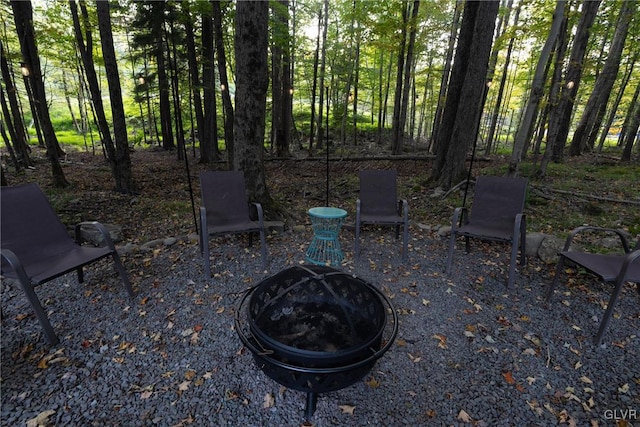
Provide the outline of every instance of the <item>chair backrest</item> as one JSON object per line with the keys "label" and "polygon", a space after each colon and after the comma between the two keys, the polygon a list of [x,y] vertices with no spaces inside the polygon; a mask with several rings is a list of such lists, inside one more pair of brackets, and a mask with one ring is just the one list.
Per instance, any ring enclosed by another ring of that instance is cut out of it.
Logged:
{"label": "chair backrest", "polygon": [[242,171],[208,171],[200,173],[202,203],[207,212],[207,222],[211,224],[224,225],[229,225],[246,222],[250,217],[248,200],[246,194],[244,175]]}
{"label": "chair backrest", "polygon": [[[12,250],[25,266],[42,259],[63,253],[76,246],[66,227],[61,223],[48,199],[36,183],[31,183],[24,185],[0,188],[1,211],[1,248]],[[3,264],[3,271],[7,267]]]}
{"label": "chair backrest", "polygon": [[361,203],[361,212],[374,215],[379,214],[397,214],[398,209],[397,186],[397,172],[394,170],[362,170],[359,175],[360,183],[360,191],[359,196]]}
{"label": "chair backrest", "polygon": [[476,181],[475,192],[470,214],[470,222],[483,222],[496,223],[507,222],[512,225],[517,213],[523,213],[526,196],[526,192],[528,181],[524,178],[501,177],[491,176],[479,176]]}

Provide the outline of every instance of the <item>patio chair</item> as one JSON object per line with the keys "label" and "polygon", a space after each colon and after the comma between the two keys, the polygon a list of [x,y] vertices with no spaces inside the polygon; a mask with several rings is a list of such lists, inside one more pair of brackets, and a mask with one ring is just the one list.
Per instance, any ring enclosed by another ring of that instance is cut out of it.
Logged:
{"label": "patio chair", "polygon": [[[36,183],[23,185],[1,188],[1,270],[4,277],[18,280],[44,331],[47,341],[52,345],[56,345],[59,341],[35,292],[35,287],[74,270],[77,271],[79,283],[84,282],[83,267],[103,258],[111,257],[115,267],[130,297],[135,296],[126,272],[110,237],[103,225],[97,222],[83,222],[75,225],[75,241],[69,234],[66,228],[60,221],[45,195]],[[106,247],[82,246],[81,227],[93,227],[101,233]]]}
{"label": "patio chair", "polygon": [[256,232],[260,233],[262,262],[264,268],[267,264],[267,260],[263,211],[260,203],[253,203],[257,212],[257,222],[251,219],[243,172],[239,171],[207,171],[200,174],[202,205],[200,209],[200,236],[199,240],[201,253],[204,259],[205,274],[207,278],[211,277],[210,253],[209,248],[209,236],[239,233],[249,233],[249,246],[252,246],[252,233]]}
{"label": "patio chair", "polygon": [[400,226],[403,225],[403,238],[402,259],[406,262],[408,247],[408,204],[406,200],[398,200],[397,195],[397,172],[393,170],[366,170],[360,172],[360,192],[356,204],[355,243],[355,255],[359,258],[360,246],[360,232],[362,224],[373,224],[387,226],[395,226],[396,238],[399,237]]}
{"label": "patio chair", "polygon": [[[627,240],[622,231],[617,229],[587,226],[580,226],[571,231],[566,240],[563,250],[560,252],[554,278],[546,293],[546,302],[550,301],[559,278],[564,269],[565,260],[568,260],[574,264],[579,266],[600,277],[603,282],[614,282],[614,288],[609,300],[607,307],[594,340],[594,345],[599,346],[609,324],[617,301],[625,282],[634,282],[640,295],[640,238],[636,244],[635,249],[631,251]],[[619,237],[622,251],[615,253],[603,254],[572,250],[571,246],[576,236],[584,232],[591,232],[599,234],[614,233]]]}
{"label": "patio chair", "polygon": [[480,176],[476,181],[474,198],[470,213],[463,207],[459,207],[454,210],[446,268],[446,274],[450,273],[453,261],[456,239],[459,235],[464,237],[466,252],[470,250],[470,238],[495,241],[505,242],[511,245],[511,252],[507,288],[511,288],[514,280],[518,250],[520,250],[520,266],[526,265],[526,218],[523,212],[526,195],[527,180],[523,178]]}

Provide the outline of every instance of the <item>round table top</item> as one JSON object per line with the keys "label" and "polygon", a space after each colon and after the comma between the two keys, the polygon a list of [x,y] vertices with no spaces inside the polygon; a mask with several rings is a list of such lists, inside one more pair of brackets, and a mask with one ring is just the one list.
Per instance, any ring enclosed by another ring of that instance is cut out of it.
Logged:
{"label": "round table top", "polygon": [[334,219],[346,217],[347,211],[339,208],[329,207],[316,207],[309,209],[308,213],[312,216],[320,218],[329,218],[327,219],[336,218]]}

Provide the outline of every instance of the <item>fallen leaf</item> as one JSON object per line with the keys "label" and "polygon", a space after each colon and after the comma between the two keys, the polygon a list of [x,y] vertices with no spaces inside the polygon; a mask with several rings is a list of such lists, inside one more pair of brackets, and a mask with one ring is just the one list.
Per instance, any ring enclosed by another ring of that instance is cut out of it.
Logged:
{"label": "fallen leaf", "polygon": [[441,334],[435,334],[431,337],[438,340],[439,340],[438,347],[445,349],[447,348],[446,341],[447,341],[447,337]]}
{"label": "fallen leaf", "polygon": [[152,396],[153,392],[149,390],[148,391],[142,392],[140,395],[140,399],[143,400],[147,399]]}
{"label": "fallen leaf", "polygon": [[469,414],[465,411],[461,409],[457,417],[458,420],[467,423],[469,423],[473,421]]}
{"label": "fallen leaf", "polygon": [[270,408],[275,406],[275,397],[270,393],[266,393],[266,394],[264,397],[263,404],[263,408]]}
{"label": "fallen leaf", "polygon": [[509,371],[507,372],[503,372],[503,374],[502,374],[508,384],[515,384],[515,380],[514,380],[511,372]]}
{"label": "fallen leaf", "polygon": [[189,386],[191,383],[191,381],[187,381],[189,380],[185,381],[184,381],[178,385],[178,388],[180,391],[184,391],[188,390]]}
{"label": "fallen leaf", "polygon": [[629,387],[628,383],[625,383],[625,384],[618,388],[618,392],[625,394],[628,393],[629,389]]}
{"label": "fallen leaf", "polygon": [[524,354],[534,356],[536,355],[536,351],[532,348],[527,348],[521,353]]}
{"label": "fallen leaf", "polygon": [[188,370],[187,372],[186,370],[184,377],[188,380],[192,380],[196,375],[196,371],[192,370]]}
{"label": "fallen leaf", "polygon": [[355,408],[356,408],[355,406],[347,405],[339,405],[339,407],[342,413],[345,414],[354,415]]}
{"label": "fallen leaf", "polygon": [[54,410],[47,410],[40,413],[35,417],[31,419],[28,420],[26,424],[27,427],[35,427],[44,426],[49,424],[49,417],[57,412]]}
{"label": "fallen leaf", "polygon": [[580,377],[580,380],[585,383],[589,384],[593,384],[593,381],[589,378],[585,376],[581,376],[583,377]]}
{"label": "fallen leaf", "polygon": [[367,385],[373,388],[376,388],[380,386],[380,382],[377,380],[372,376],[369,380],[365,382]]}

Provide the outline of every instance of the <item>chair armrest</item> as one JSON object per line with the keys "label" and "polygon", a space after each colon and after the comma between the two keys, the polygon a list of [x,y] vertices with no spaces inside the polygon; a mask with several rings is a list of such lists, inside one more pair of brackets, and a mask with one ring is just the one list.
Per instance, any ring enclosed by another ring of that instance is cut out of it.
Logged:
{"label": "chair armrest", "polygon": [[625,253],[629,253],[630,251],[629,245],[627,240],[622,231],[618,229],[601,227],[593,226],[581,226],[573,229],[568,235],[564,245],[563,252],[565,252],[569,250],[571,244],[576,236],[585,231],[593,231],[601,233],[613,233],[617,234],[620,239],[623,249]]}
{"label": "chair armrest", "polygon": [[620,277],[626,277],[626,275],[627,271],[631,264],[640,260],[640,250],[634,250],[634,251],[627,253],[624,261],[620,271]]}
{"label": "chair armrest", "polygon": [[402,216],[405,221],[408,220],[408,201],[405,199],[400,199],[398,202],[398,214]]}
{"label": "chair armrest", "polygon": [[464,223],[466,224],[468,221],[468,209],[464,207],[457,207],[459,208],[455,208],[452,220],[452,232]]}
{"label": "chair armrest", "polygon": [[25,287],[27,284],[31,284],[31,280],[28,277],[22,263],[14,252],[8,249],[0,249],[0,257],[5,260],[11,267],[14,271],[18,277],[19,280]]}
{"label": "chair armrest", "polygon": [[100,222],[94,221],[87,221],[76,224],[75,229],[75,237],[77,244],[81,245],[83,241],[81,231],[81,227],[90,227],[94,228],[98,230],[108,248],[115,251],[115,246],[108,232],[104,226]]}
{"label": "chair armrest", "polygon": [[263,209],[260,203],[255,202],[251,204],[254,205],[256,209],[258,218],[258,221],[262,227],[264,220],[264,218]]}

